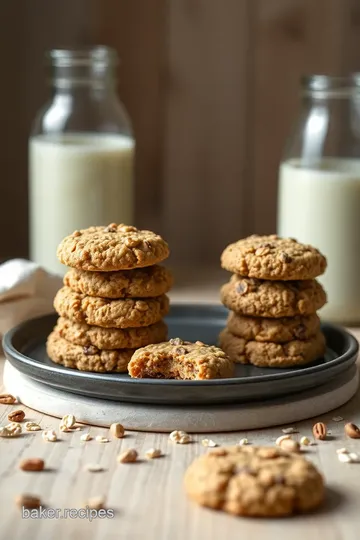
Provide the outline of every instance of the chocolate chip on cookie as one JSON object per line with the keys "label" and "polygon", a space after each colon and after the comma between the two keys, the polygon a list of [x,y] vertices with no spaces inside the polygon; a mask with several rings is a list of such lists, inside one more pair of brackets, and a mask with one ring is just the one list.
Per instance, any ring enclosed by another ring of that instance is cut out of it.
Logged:
{"label": "chocolate chip on cookie", "polygon": [[279,448],[236,446],[216,449],[196,458],[186,471],[185,478],[185,488],[188,495],[199,504],[208,507],[221,510],[236,515],[266,517],[277,517],[302,512],[310,511],[320,505],[324,497],[324,483],[321,475],[313,464],[297,454],[289,453]]}
{"label": "chocolate chip on cookie", "polygon": [[309,245],[302,244],[290,238],[281,238],[276,235],[264,236],[254,235],[229,245],[223,252],[221,258],[222,268],[243,276],[269,280],[309,280],[321,275],[326,269],[326,258],[315,248]]}
{"label": "chocolate chip on cookie", "polygon": [[176,338],[166,342],[147,346],[137,350],[134,354],[129,364],[128,369],[131,377],[140,378],[155,378],[197,380],[232,377],[234,368],[233,363],[222,350],[214,346],[205,345],[201,342],[192,343]]}

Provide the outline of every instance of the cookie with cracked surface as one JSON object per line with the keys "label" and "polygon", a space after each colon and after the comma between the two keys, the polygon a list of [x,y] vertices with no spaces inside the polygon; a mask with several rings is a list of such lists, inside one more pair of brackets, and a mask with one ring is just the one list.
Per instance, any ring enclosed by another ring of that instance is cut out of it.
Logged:
{"label": "cookie with cracked surface", "polygon": [[325,352],[326,345],[324,335],[320,332],[308,340],[294,340],[284,343],[249,341],[239,337],[235,336],[226,328],[220,333],[219,338],[220,346],[235,363],[250,364],[261,367],[274,367],[278,368],[298,366],[310,363],[323,356]]}
{"label": "cookie with cracked surface", "polygon": [[313,510],[321,504],[324,498],[324,484],[323,477],[313,464],[298,454],[289,453],[279,448],[269,447],[238,446],[217,448],[195,459],[187,469],[184,479],[185,489],[189,497],[200,505],[224,511],[234,515],[260,517],[277,517],[306,512]]}
{"label": "cookie with cracked surface", "polygon": [[327,265],[326,258],[314,247],[300,243],[290,238],[281,238],[276,235],[264,236],[253,235],[228,245],[221,255],[221,264],[223,268],[240,275],[250,277],[269,280],[297,280],[312,279],[324,273]]}
{"label": "cookie with cracked surface", "polygon": [[315,280],[293,281],[265,281],[252,278],[245,278],[234,274],[228,282],[221,289],[221,300],[226,307],[235,312],[242,315],[261,317],[277,318],[286,317],[293,317],[297,315],[309,315],[314,313],[326,303],[326,294],[323,288],[319,282]]}
{"label": "cookie with cracked surface", "polygon": [[95,326],[91,326],[85,323],[77,323],[60,316],[54,329],[59,336],[76,345],[87,347],[94,346],[101,350],[108,350],[143,347],[150,344],[162,342],[167,339],[167,325],[162,321],[146,327],[128,328],[107,328]]}
{"label": "cookie with cracked surface", "polygon": [[137,269],[112,272],[93,272],[74,269],[70,269],[64,276],[64,285],[69,287],[73,290],[91,296],[114,299],[121,298],[137,298],[156,297],[168,292],[173,283],[172,273],[166,268],[158,265]]}
{"label": "cookie with cracked surface", "polygon": [[320,330],[320,318],[315,314],[305,316],[285,317],[276,319],[274,318],[243,316],[230,311],[227,322],[227,329],[234,335],[250,341],[254,340],[260,342],[271,342],[280,343],[295,340],[306,340],[317,334]]}
{"label": "cookie with cracked surface", "polygon": [[73,291],[68,287],[63,287],[57,293],[54,300],[54,305],[55,309],[59,315],[75,322],[110,328],[131,328],[147,326],[154,324],[162,319],[169,312],[169,298],[165,295],[156,298],[138,299],[107,299],[89,296]]}
{"label": "cookie with cracked surface", "polygon": [[127,367],[135,349],[101,350],[92,345],[84,347],[72,344],[63,338],[54,330],[48,337],[47,342],[47,353],[50,359],[57,364],[61,364],[67,367],[83,371],[104,372],[127,372]]}
{"label": "cookie with cracked surface", "polygon": [[129,364],[128,369],[130,376],[136,378],[156,378],[190,380],[200,380],[232,377],[234,370],[234,364],[222,350],[214,346],[210,346],[198,341],[193,343],[176,338],[163,343],[147,346],[136,351],[133,356]]}
{"label": "cookie with cracked surface", "polygon": [[97,226],[75,232],[63,239],[56,250],[59,261],[68,266],[88,271],[114,271],[131,269],[150,266],[160,262],[169,256],[169,247],[163,238],[151,231],[138,229],[132,226],[114,223],[105,227]]}

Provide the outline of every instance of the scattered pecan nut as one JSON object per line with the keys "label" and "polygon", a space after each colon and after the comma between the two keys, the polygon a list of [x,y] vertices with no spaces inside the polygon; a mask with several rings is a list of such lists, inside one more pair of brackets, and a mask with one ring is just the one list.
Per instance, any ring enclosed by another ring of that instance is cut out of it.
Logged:
{"label": "scattered pecan nut", "polygon": [[312,430],[313,432],[314,437],[319,440],[325,440],[327,435],[327,428],[326,424],[322,423],[323,422],[319,422],[314,425]]}
{"label": "scattered pecan nut", "polygon": [[355,439],[359,439],[360,437],[360,430],[358,426],[352,423],[347,423],[344,427],[345,432],[348,437]]}
{"label": "scattered pecan nut", "polygon": [[11,422],[21,422],[23,421],[25,417],[25,413],[23,410],[19,409],[18,410],[12,411],[12,412],[8,414],[8,420]]}

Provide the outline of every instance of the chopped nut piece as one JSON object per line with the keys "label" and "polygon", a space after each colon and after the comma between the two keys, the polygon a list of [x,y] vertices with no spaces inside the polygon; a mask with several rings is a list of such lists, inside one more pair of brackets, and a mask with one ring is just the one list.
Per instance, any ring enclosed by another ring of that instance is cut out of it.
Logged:
{"label": "chopped nut piece", "polygon": [[293,440],[290,437],[289,439],[285,439],[281,441],[280,446],[283,450],[290,452],[294,452],[296,453],[300,451],[300,446],[298,442]]}
{"label": "chopped nut piece", "polygon": [[145,454],[148,459],[152,459],[160,457],[162,454],[161,449],[151,448],[145,452]]}
{"label": "chopped nut piece", "polygon": [[81,434],[80,440],[83,441],[88,441],[92,440],[92,438],[88,432],[86,433],[82,435]]}
{"label": "chopped nut piece", "polygon": [[136,450],[134,449],[128,449],[118,455],[117,457],[117,461],[121,463],[131,463],[136,461],[137,460],[138,454]]}
{"label": "chopped nut piece", "polygon": [[333,417],[332,420],[335,422],[339,422],[343,420],[343,417],[339,416],[335,416],[337,417]]}
{"label": "chopped nut piece", "polygon": [[10,432],[12,436],[16,436],[21,434],[22,432],[22,427],[20,423],[16,422],[10,422],[9,424],[5,426],[5,429],[9,432]]}
{"label": "chopped nut piece", "polygon": [[45,430],[44,432],[43,430],[42,436],[43,440],[47,442],[53,442],[57,441],[57,436],[55,431],[53,430]]}
{"label": "chopped nut piece", "polygon": [[290,427],[282,429],[282,432],[285,434],[291,434],[298,433],[298,431],[293,427]]}
{"label": "chopped nut piece", "polygon": [[42,471],[44,468],[44,464],[45,466],[44,460],[43,460],[39,458],[28,458],[30,459],[25,459],[20,462],[19,467],[21,470],[26,471]]}
{"label": "chopped nut piece", "polygon": [[204,439],[201,441],[203,446],[208,447],[216,447],[217,445],[218,444],[213,441],[214,440],[208,439]]}
{"label": "chopped nut piece", "polygon": [[360,437],[360,430],[358,426],[352,423],[348,423],[344,425],[344,430],[347,436],[354,439],[359,439]]}
{"label": "chopped nut piece", "polygon": [[59,430],[62,432],[71,432],[72,430],[66,426],[66,425],[61,422],[59,425]]}
{"label": "chopped nut piece", "polygon": [[348,450],[345,448],[339,448],[341,449],[337,449],[336,452],[338,454],[344,453],[348,453]]}
{"label": "chopped nut piece", "polygon": [[110,432],[113,437],[118,438],[123,438],[125,433],[125,430],[122,424],[118,423],[112,423],[110,427]]}
{"label": "chopped nut piece", "polygon": [[104,470],[102,466],[98,464],[90,463],[89,463],[84,466],[84,468],[85,470],[91,472],[99,472]]}
{"label": "chopped nut piece", "polygon": [[95,440],[98,442],[103,443],[107,443],[111,441],[107,438],[103,436],[99,436],[101,435],[97,436],[96,436]]}
{"label": "chopped nut piece", "polygon": [[305,436],[302,436],[300,440],[300,444],[307,446],[311,444],[311,442],[309,438]]}
{"label": "chopped nut piece", "polygon": [[291,439],[291,436],[289,435],[282,435],[284,436],[280,436],[276,439],[275,444],[278,446],[280,446],[282,442],[282,441],[286,440]]}
{"label": "chopped nut piece", "polygon": [[25,429],[28,431],[37,431],[41,430],[41,428],[39,424],[35,422],[30,421],[25,423]]}
{"label": "chopped nut piece", "polygon": [[16,399],[13,395],[9,394],[0,394],[0,404],[12,404],[16,403]]}
{"label": "chopped nut piece", "polygon": [[92,497],[88,499],[85,503],[85,507],[87,507],[91,509],[100,510],[104,508],[105,508],[105,497],[101,496],[95,496],[97,497]]}
{"label": "chopped nut piece", "polygon": [[169,440],[176,443],[181,444],[185,444],[190,443],[191,439],[190,435],[183,431],[173,431],[169,436]]}
{"label": "chopped nut piece", "polygon": [[12,412],[8,414],[8,420],[11,422],[21,422],[23,421],[25,417],[25,413],[23,410],[19,409],[18,410],[12,411]]}
{"label": "chopped nut piece", "polygon": [[76,421],[75,415],[69,414],[62,417],[61,424],[65,425],[67,428],[71,428],[75,425]]}
{"label": "chopped nut piece", "polygon": [[313,432],[314,437],[319,440],[323,440],[327,438],[326,437],[328,433],[326,424],[322,423],[323,422],[319,422],[314,425],[312,430]]}
{"label": "chopped nut piece", "polygon": [[239,445],[248,445],[249,443],[247,438],[242,438],[241,440],[240,438]]}
{"label": "chopped nut piece", "polygon": [[24,507],[25,508],[31,509],[38,508],[41,506],[41,499],[37,496],[29,494],[23,494],[16,497],[15,501],[18,507],[20,508]]}

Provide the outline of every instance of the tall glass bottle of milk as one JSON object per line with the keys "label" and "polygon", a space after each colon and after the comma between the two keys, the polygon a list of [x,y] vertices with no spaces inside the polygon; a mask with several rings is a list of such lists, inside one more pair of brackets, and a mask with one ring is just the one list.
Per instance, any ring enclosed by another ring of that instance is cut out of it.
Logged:
{"label": "tall glass bottle of milk", "polygon": [[83,50],[53,50],[47,56],[51,70],[52,98],[39,113],[35,121],[29,143],[29,178],[30,256],[47,270],[61,275],[65,269],[56,259],[56,248],[62,238],[76,230],[95,225],[104,225],[114,222],[131,224],[133,219],[133,183],[134,141],[130,120],[116,93],[116,76],[117,56],[115,51],[106,47],[97,47]]}
{"label": "tall glass bottle of milk", "polygon": [[319,312],[323,318],[345,324],[360,323],[360,78],[356,75],[349,77],[310,76],[302,81],[302,108],[280,167],[278,203],[278,235],[289,236],[318,247],[328,258],[328,267],[325,274],[320,279],[328,295],[328,304]]}

